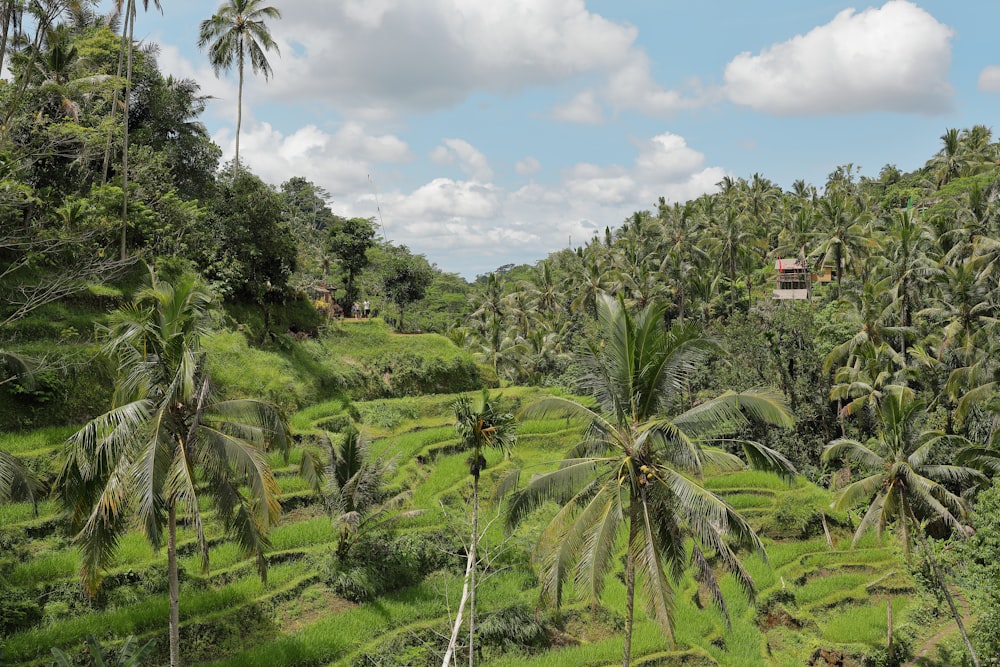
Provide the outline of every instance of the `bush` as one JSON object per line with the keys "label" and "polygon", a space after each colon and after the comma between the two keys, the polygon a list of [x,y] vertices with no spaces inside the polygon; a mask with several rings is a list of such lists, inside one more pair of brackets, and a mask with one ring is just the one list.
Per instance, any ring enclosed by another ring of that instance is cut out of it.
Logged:
{"label": "bush", "polygon": [[352,555],[342,562],[331,554],[320,567],[324,570],[327,583],[338,595],[354,602],[367,602],[378,596],[417,584],[424,576],[458,562],[448,546],[448,537],[439,533],[425,534],[409,533],[392,539],[383,534],[374,534],[359,541],[351,551]]}
{"label": "bush", "polygon": [[476,635],[484,653],[495,651],[504,652],[514,649],[534,651],[546,648],[548,644],[548,638],[544,627],[535,619],[531,610],[524,606],[518,605],[498,610],[489,614],[478,623]]}
{"label": "bush", "polygon": [[37,600],[30,597],[28,593],[22,590],[14,589],[15,590],[0,591],[0,636],[27,629],[41,621],[43,617],[43,611]]}

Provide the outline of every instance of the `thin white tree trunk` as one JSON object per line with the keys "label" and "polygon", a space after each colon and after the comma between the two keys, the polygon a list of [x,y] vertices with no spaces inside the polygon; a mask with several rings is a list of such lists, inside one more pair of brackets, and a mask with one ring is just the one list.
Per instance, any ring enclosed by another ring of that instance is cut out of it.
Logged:
{"label": "thin white tree trunk", "polygon": [[176,541],[176,506],[174,501],[170,501],[168,521],[168,542],[167,546],[168,558],[169,619],[169,639],[170,667],[179,667],[180,663],[179,654],[179,586]]}
{"label": "thin white tree trunk", "polygon": [[832,539],[828,526],[826,519],[825,512],[821,511],[821,521],[828,547],[832,550],[834,549],[834,545]]}
{"label": "thin white tree trunk", "polygon": [[127,14],[126,18],[128,29],[126,83],[124,99],[123,122],[124,135],[123,140],[123,160],[122,183],[123,194],[122,211],[122,226],[120,244],[120,260],[125,261],[127,249],[126,242],[128,215],[128,163],[129,141],[129,116],[131,87],[133,64],[133,47],[134,23],[136,11],[135,0],[130,0],[127,4]]}
{"label": "thin white tree trunk", "polygon": [[244,76],[244,46],[242,37],[240,37],[239,49],[238,96],[238,106],[235,145],[234,166],[233,171],[234,179],[238,176],[239,170],[239,151],[242,116],[242,103]]}
{"label": "thin white tree trunk", "polygon": [[[478,530],[478,512],[479,508],[478,495],[478,473],[474,476],[473,499],[472,534],[470,549],[470,560],[472,566],[469,573],[469,667],[474,667],[475,643],[476,582],[477,562]],[[477,458],[476,465],[478,465],[478,451],[474,454]]]}
{"label": "thin white tree trunk", "polygon": [[468,557],[462,594],[448,648],[442,663],[442,667],[450,667],[454,655],[456,651],[458,635],[461,629],[464,609],[469,597],[469,578],[474,562],[474,552],[470,549]]}

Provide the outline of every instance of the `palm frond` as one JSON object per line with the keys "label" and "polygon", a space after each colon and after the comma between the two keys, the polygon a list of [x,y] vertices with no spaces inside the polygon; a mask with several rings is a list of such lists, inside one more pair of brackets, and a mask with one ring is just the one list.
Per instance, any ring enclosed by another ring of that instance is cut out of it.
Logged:
{"label": "palm frond", "polygon": [[876,469],[881,467],[886,463],[884,458],[861,443],[855,440],[843,438],[832,441],[824,449],[820,459],[824,462],[835,462],[843,460],[862,465],[869,469]]}
{"label": "palm frond", "polygon": [[657,536],[654,527],[655,520],[644,493],[640,495],[636,516],[639,521],[639,530],[635,532],[635,538],[629,546],[630,554],[634,561],[637,573],[643,583],[648,613],[659,625],[664,634],[669,638],[671,646],[675,644],[674,629],[674,596],[673,585],[664,572]]}
{"label": "palm frond", "polygon": [[600,493],[596,494],[578,519],[580,526],[586,528],[581,546],[575,581],[577,591],[585,594],[590,603],[597,603],[601,599],[606,575],[611,565],[616,539],[624,519],[619,494],[603,489]]}
{"label": "palm frond", "polygon": [[593,480],[597,470],[598,462],[589,458],[571,459],[563,461],[559,469],[533,476],[524,489],[513,493],[508,501],[505,516],[505,528],[511,532],[535,509],[548,500],[554,500],[558,498],[566,498],[578,492],[580,488]]}
{"label": "palm frond", "polygon": [[870,501],[886,483],[886,479],[883,473],[877,473],[846,485],[840,490],[832,507],[838,510],[844,510],[849,509],[861,503]]}

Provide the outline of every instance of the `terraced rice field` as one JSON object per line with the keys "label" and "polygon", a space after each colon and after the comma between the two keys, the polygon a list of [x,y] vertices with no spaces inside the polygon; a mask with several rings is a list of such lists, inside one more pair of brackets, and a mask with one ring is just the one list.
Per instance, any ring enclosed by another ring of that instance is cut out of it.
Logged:
{"label": "terraced rice field", "polygon": [[[464,453],[456,451],[457,438],[449,418],[452,395],[355,404],[354,410],[376,422],[364,426],[374,452],[398,463],[392,486],[410,491],[410,505],[426,511],[397,528],[402,533],[439,539],[443,566],[415,577],[411,584],[359,604],[343,598],[332,584],[329,566],[338,536],[322,502],[297,474],[301,449],[288,460],[272,457],[284,495],[285,522],[272,533],[267,583],[260,582],[252,563],[210,526],[211,570],[203,573],[192,532],[182,526],[180,536],[182,648],[186,664],[269,667],[440,664],[462,583],[462,541],[467,532],[466,505],[471,485]],[[672,647],[638,607],[633,652],[636,665],[804,665],[823,649],[857,657],[885,647],[889,604],[896,624],[906,624],[913,583],[897,549],[868,540],[850,549],[849,516],[829,514],[830,494],[801,480],[791,485],[770,474],[748,471],[708,477],[705,483],[748,517],[766,541],[768,562],[754,556],[745,560],[759,590],[755,602],[746,600],[729,577],[721,579],[732,627],[690,576],[677,583],[676,642]],[[165,553],[154,553],[138,534],[127,536],[96,600],[87,600],[78,593],[79,556],[65,534],[54,502],[44,501],[35,517],[27,504],[0,507],[5,552],[0,568],[3,595],[35,603],[39,616],[27,627],[1,638],[3,664],[42,665],[49,662],[51,646],[78,652],[90,632],[112,646],[130,634],[157,640],[156,661],[165,658],[167,615]],[[624,592],[619,576],[608,579],[604,610],[594,611],[575,601],[571,590],[560,613],[538,607],[538,582],[528,557],[534,533],[554,507],[544,508],[516,536],[503,535],[496,507],[486,506],[484,545],[488,554],[487,572],[478,594],[478,615],[485,633],[514,617],[524,627],[541,627],[540,634],[518,646],[484,638],[479,664],[495,667],[620,664]],[[483,482],[487,490],[509,471],[520,467],[526,474],[551,467],[581,432],[562,418],[522,422],[517,446],[510,460],[491,452]],[[348,405],[332,400],[294,415],[292,426],[303,444],[319,453],[328,426],[345,423]],[[53,460],[67,429],[7,438],[5,447],[42,463]],[[536,390],[506,390],[513,409],[537,396]],[[822,528],[824,515],[832,535],[829,543]]]}

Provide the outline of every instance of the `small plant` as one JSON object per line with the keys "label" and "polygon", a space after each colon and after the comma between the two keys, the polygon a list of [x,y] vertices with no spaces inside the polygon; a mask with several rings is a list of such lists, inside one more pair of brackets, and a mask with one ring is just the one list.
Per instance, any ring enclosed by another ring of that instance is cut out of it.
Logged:
{"label": "small plant", "polygon": [[[96,667],[138,667],[143,664],[143,660],[153,651],[155,644],[151,639],[141,646],[133,635],[129,635],[117,651],[109,653],[91,633],[87,638],[86,647],[83,652],[85,658],[84,665]],[[54,657],[53,661],[49,663],[51,667],[73,667],[79,663],[60,649],[54,647],[50,650]]]}

